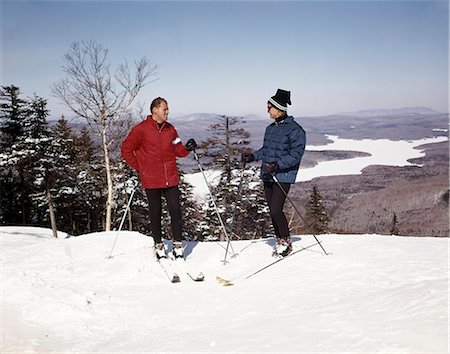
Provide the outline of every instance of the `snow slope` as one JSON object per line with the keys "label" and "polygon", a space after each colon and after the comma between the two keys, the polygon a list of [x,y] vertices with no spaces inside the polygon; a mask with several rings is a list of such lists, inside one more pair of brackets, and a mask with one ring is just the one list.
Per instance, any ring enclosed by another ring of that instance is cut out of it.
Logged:
{"label": "snow slope", "polygon": [[[117,233],[99,233],[67,238],[53,239],[49,229],[0,226],[2,273],[2,353],[48,352],[57,353],[117,352],[244,353],[447,353],[448,346],[448,238],[323,235],[323,245],[330,255],[325,256],[318,246],[305,250],[246,280],[244,278],[258,267],[270,261],[272,239],[232,242],[234,256],[226,266],[221,261],[225,256],[224,243],[189,243],[187,247],[188,261],[202,269],[206,275],[204,283],[196,283],[182,276],[182,283],[171,284],[151,255],[152,239],[136,232],[121,232],[113,252],[113,258],[107,259]],[[314,243],[312,236],[294,236],[294,248],[300,248]],[[215,279],[216,274],[235,281],[235,286],[222,287]]]}

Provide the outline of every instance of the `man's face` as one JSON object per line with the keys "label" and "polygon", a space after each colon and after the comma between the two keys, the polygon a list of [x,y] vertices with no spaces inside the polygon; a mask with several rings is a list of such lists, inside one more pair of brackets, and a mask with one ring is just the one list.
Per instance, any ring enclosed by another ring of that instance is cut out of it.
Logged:
{"label": "man's face", "polygon": [[153,119],[159,123],[163,123],[167,121],[169,113],[169,109],[167,104],[163,100],[158,106],[153,108],[152,113],[152,115]]}

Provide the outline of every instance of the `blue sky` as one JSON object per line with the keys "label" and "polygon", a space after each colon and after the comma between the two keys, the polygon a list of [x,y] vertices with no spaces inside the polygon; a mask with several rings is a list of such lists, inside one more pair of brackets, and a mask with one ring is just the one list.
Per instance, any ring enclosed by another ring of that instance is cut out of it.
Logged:
{"label": "blue sky", "polygon": [[153,97],[162,96],[168,99],[172,116],[202,112],[232,115],[259,114],[264,116],[267,99],[279,88],[291,90],[293,104],[288,112],[295,116],[322,115],[366,109],[426,106],[441,111],[448,111],[448,25],[449,9],[446,1],[186,1],[1,1],[1,85],[16,84],[27,97],[35,94],[48,99],[52,116],[64,114],[71,116],[63,105],[50,95],[49,85],[63,78],[62,57],[73,41],[94,40],[109,48],[112,67],[126,59],[130,62],[145,55],[159,67],[158,80],[143,88],[138,101],[147,107]]}

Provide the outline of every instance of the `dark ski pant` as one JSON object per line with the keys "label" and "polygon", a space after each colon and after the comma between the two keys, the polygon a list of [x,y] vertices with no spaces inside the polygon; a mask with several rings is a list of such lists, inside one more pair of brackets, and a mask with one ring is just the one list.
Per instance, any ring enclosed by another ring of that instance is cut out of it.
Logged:
{"label": "dark ski pant", "polygon": [[[264,182],[264,186],[265,196],[267,202],[270,210],[270,214],[275,232],[277,238],[288,239],[290,238],[290,234],[287,219],[283,211],[283,207],[285,202],[286,196],[277,184],[273,182]],[[287,195],[289,191],[291,184],[287,183],[280,183],[280,184]]]}
{"label": "dark ski pant", "polygon": [[169,212],[171,220],[171,224],[172,236],[174,241],[182,241],[182,219],[180,201],[180,192],[177,185],[172,187],[153,189],[145,189],[148,198],[152,236],[153,236],[155,244],[161,242],[161,228],[162,206],[162,196],[163,194],[167,202]]}

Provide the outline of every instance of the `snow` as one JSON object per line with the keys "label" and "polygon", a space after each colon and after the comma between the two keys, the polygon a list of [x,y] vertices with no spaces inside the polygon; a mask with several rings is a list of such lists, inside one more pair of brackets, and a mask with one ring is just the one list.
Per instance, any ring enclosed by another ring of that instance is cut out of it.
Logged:
{"label": "snow", "polygon": [[348,139],[343,139],[333,136],[327,136],[333,143],[321,146],[316,146],[308,145],[307,150],[314,151],[337,150],[344,150],[366,152],[372,155],[370,156],[341,160],[326,161],[320,162],[315,166],[311,168],[300,168],[296,180],[297,182],[308,181],[316,177],[342,175],[360,174],[365,167],[372,165],[406,166],[414,165],[407,160],[424,156],[423,150],[416,149],[416,147],[426,144],[448,141],[448,137],[442,136],[437,137],[406,141],[394,141],[386,139],[364,139],[360,140]]}
{"label": "snow", "polygon": [[[151,255],[152,239],[136,232],[121,232],[112,254],[114,258],[108,259],[117,232],[99,233],[67,238],[61,232],[58,239],[51,238],[51,230],[27,227],[0,227],[2,270],[2,353],[30,353],[35,352],[58,353],[114,352],[241,353],[448,353],[448,238],[379,236],[375,235],[321,235],[324,248],[331,254],[326,256],[317,245],[303,251],[248,279],[244,277],[271,260],[272,239],[232,242],[235,257],[228,257],[230,263],[222,264],[226,243],[188,243],[186,260],[202,269],[206,276],[205,282],[196,283],[183,276],[181,283],[171,284]],[[293,236],[295,249],[315,244],[312,236]],[[222,287],[215,279],[216,274],[234,281],[234,286]]]}
{"label": "snow", "polygon": [[198,201],[205,201],[209,193],[207,183],[206,185],[205,178],[206,178],[210,186],[215,186],[219,183],[220,179],[221,171],[217,170],[205,170],[204,172],[205,176],[204,178],[202,172],[198,172],[189,174],[185,174],[184,177],[185,181],[193,186],[193,197]]}

